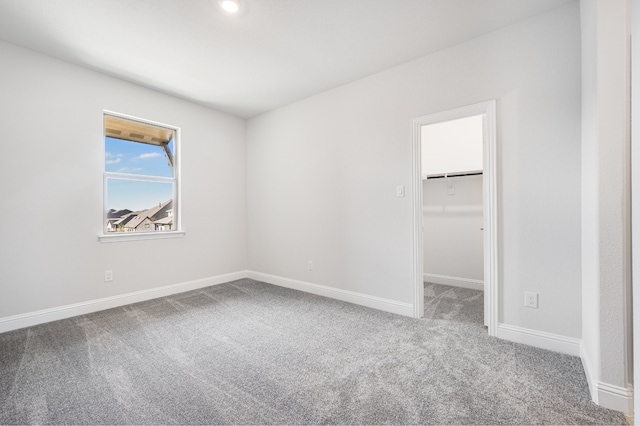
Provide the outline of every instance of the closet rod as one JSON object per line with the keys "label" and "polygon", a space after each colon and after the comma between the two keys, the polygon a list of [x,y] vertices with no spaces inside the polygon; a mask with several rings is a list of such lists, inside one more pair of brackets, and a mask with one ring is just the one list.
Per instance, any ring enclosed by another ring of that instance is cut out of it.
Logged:
{"label": "closet rod", "polygon": [[427,179],[434,179],[452,177],[472,176],[477,175],[481,175],[484,173],[481,171],[471,171],[469,172],[461,172],[448,174],[448,173],[443,174],[439,174],[427,175]]}

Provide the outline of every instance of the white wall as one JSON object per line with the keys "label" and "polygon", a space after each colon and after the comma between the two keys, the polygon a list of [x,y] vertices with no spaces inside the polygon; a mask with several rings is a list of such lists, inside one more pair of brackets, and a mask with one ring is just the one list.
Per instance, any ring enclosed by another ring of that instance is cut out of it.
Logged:
{"label": "white wall", "polygon": [[[633,383],[640,383],[640,278],[640,252],[640,120],[640,108],[632,108],[631,126],[632,132],[631,148],[632,188],[632,246],[636,248],[632,252],[632,276],[636,277],[633,281],[633,290],[632,294],[633,304],[633,345],[628,345],[633,348],[631,356],[633,371]],[[640,4],[635,2],[631,4],[631,36],[632,40],[631,47],[631,71],[632,105],[640,105]],[[634,406],[640,410],[640,390],[634,393]]]}
{"label": "white wall", "polygon": [[631,413],[631,364],[629,345],[631,341],[629,298],[630,288],[630,167],[629,76],[629,29],[628,20],[630,4],[628,0],[581,0],[582,29],[582,160],[582,258],[583,291],[582,308],[582,355],[589,378],[593,399],[603,406]]}
{"label": "white wall", "polygon": [[421,131],[421,170],[423,178],[429,175],[483,170],[483,115],[469,117],[422,126]]}
{"label": "white wall", "polygon": [[[454,186],[455,194],[449,196],[447,179],[427,179],[423,181],[423,217],[424,237],[423,248],[425,281],[438,282],[451,285],[470,285],[475,281],[483,281],[483,210],[483,182],[482,175],[449,178]],[[430,277],[426,274],[440,275],[448,278]]]}
{"label": "white wall", "polygon": [[[0,170],[0,221],[3,225],[0,240],[0,318],[239,271],[246,270],[245,122],[240,119],[1,42],[2,74],[0,81],[0,115],[2,166]],[[186,236],[179,239],[109,243],[97,242],[102,226],[103,108],[182,127],[182,220]],[[103,283],[103,271],[113,268],[114,282]]]}
{"label": "white wall", "polygon": [[[580,38],[579,5],[575,3],[530,20],[248,120],[247,146],[249,265],[251,270],[404,302],[413,303],[412,258],[412,197],[396,198],[396,185],[410,187],[412,180],[411,120],[416,117],[497,98],[500,259],[501,322],[579,339],[581,331],[581,308],[578,302],[581,283],[580,238]],[[540,293],[540,309],[523,308],[524,290]],[[306,269],[308,259],[316,262],[313,272]]]}

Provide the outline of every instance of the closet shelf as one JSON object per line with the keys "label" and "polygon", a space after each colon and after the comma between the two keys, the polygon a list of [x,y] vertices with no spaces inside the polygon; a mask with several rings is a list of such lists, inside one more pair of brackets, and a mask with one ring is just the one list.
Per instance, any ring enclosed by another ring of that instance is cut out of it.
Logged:
{"label": "closet shelf", "polygon": [[467,176],[482,175],[484,171],[480,170],[474,170],[476,171],[454,172],[450,173],[430,174],[426,175],[426,177],[423,176],[423,179],[434,179],[443,178],[458,177]]}

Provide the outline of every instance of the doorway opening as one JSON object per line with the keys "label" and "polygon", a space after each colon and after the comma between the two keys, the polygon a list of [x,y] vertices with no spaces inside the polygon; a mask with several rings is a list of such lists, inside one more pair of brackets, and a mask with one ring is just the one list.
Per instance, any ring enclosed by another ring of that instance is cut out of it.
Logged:
{"label": "doorway opening", "polygon": [[495,101],[482,103],[420,117],[413,120],[414,183],[413,188],[414,216],[414,316],[419,319],[425,315],[425,281],[432,283],[428,289],[429,293],[441,284],[483,291],[483,314],[471,312],[467,315],[480,315],[489,335],[496,336],[498,320],[496,182]]}

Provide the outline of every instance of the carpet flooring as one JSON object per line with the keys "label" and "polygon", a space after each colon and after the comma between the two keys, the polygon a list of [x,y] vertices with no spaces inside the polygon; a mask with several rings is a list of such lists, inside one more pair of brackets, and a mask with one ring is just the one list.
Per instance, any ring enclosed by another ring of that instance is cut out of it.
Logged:
{"label": "carpet flooring", "polygon": [[[444,315],[445,294],[433,310],[433,318],[416,320],[246,279],[177,295],[0,334],[0,424],[625,424],[623,415],[591,403],[580,359],[488,337],[481,324],[438,318]],[[441,296],[449,290],[436,288],[425,297]],[[453,317],[463,318],[466,310],[461,307]]]}
{"label": "carpet flooring", "polygon": [[473,324],[483,326],[484,322],[484,292],[476,290],[429,283],[426,282],[424,288],[425,311],[424,316],[425,319],[439,320],[445,320],[456,323]]}

